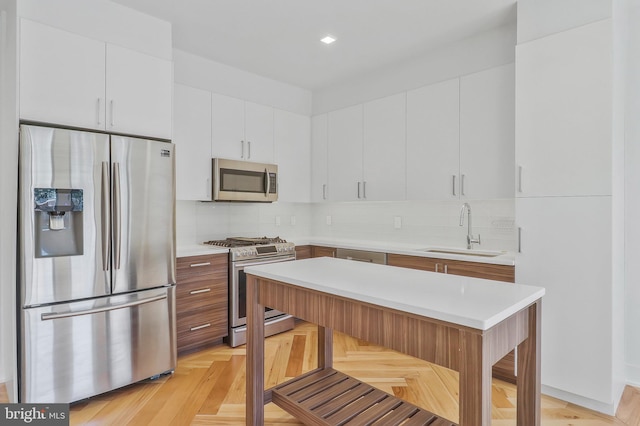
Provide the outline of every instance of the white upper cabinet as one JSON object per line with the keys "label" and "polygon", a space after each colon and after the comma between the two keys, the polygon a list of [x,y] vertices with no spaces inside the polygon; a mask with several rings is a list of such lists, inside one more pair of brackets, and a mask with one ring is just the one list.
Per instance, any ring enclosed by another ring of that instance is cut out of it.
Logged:
{"label": "white upper cabinet", "polygon": [[278,166],[278,200],[289,202],[310,202],[310,166],[311,162],[310,153],[310,117],[275,109],[274,118],[275,161]]}
{"label": "white upper cabinet", "polygon": [[516,47],[517,71],[516,163],[519,178],[516,185],[516,197],[580,195],[612,195],[612,149],[611,144],[612,134],[612,29],[610,20],[605,20],[522,44]]}
{"label": "white upper cabinet", "polygon": [[512,198],[515,190],[514,180],[515,120],[515,80],[514,64],[509,64],[465,76],[460,79],[460,198],[483,199]]}
{"label": "white upper cabinet", "polygon": [[250,161],[269,163],[274,163],[274,108],[250,102],[245,102],[245,137],[247,146],[246,159]]}
{"label": "white upper cabinet", "polygon": [[176,200],[211,200],[211,117],[211,92],[182,85],[176,84],[174,88],[174,134],[173,141],[176,145]]}
{"label": "white upper cabinet", "polygon": [[457,78],[407,92],[407,199],[412,200],[458,198],[459,191],[459,79]]}
{"label": "white upper cabinet", "polygon": [[328,116],[328,177],[327,196],[330,201],[351,201],[365,198],[362,180],[363,172],[363,104],[354,106],[330,112]]}
{"label": "white upper cabinet", "polygon": [[172,63],[168,61],[74,34],[24,19],[22,19],[20,34],[20,119],[26,120],[161,138],[171,138],[172,108]]}
{"label": "white upper cabinet", "polygon": [[247,149],[244,138],[244,101],[239,99],[214,93],[212,93],[212,145],[211,150],[213,157],[241,160],[246,160],[246,151]]}
{"label": "white upper cabinet", "polygon": [[149,136],[171,138],[172,128],[172,95],[173,75],[172,62],[113,45],[108,44],[106,51],[107,64],[106,73],[107,113],[106,118],[107,130],[117,132]]}
{"label": "white upper cabinet", "polygon": [[257,104],[239,99],[214,93],[212,98],[213,112],[213,133],[212,152],[214,157],[258,162],[273,163],[274,159],[274,111],[271,107]]}
{"label": "white upper cabinet", "polygon": [[311,117],[311,202],[317,202],[327,200],[328,172],[328,114],[322,114]]}
{"label": "white upper cabinet", "polygon": [[20,119],[100,130],[105,130],[105,43],[46,26],[23,18],[20,22]]}
{"label": "white upper cabinet", "polygon": [[405,92],[369,102],[364,104],[363,165],[362,199],[374,201],[381,201],[404,200],[406,195],[406,95]]}

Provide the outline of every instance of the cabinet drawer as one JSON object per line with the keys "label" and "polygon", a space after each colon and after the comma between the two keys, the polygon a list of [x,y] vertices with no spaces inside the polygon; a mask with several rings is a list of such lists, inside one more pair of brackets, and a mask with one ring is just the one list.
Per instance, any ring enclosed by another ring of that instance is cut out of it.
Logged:
{"label": "cabinet drawer", "polygon": [[212,274],[216,273],[219,274],[224,273],[226,277],[228,266],[228,254],[217,254],[215,255],[207,255],[183,257],[177,259],[177,266],[176,270],[179,282],[186,280],[193,276]]}
{"label": "cabinet drawer", "polygon": [[186,283],[180,281],[177,286],[176,299],[177,312],[186,312],[207,306],[212,306],[221,304],[226,306],[228,298],[228,288],[226,279],[222,281],[214,279],[209,276],[203,276],[198,280]]}
{"label": "cabinet drawer", "polygon": [[300,260],[301,259],[306,259],[311,257],[311,246],[307,245],[302,245],[304,246],[297,246],[295,247],[296,255],[296,259]]}
{"label": "cabinet drawer", "polygon": [[224,337],[228,334],[228,324],[227,307],[225,303],[224,306],[208,307],[199,310],[191,311],[187,314],[177,314],[177,346],[181,352],[215,341]]}
{"label": "cabinet drawer", "polygon": [[334,257],[336,256],[335,251],[336,249],[332,247],[315,246],[311,246],[311,256],[315,258],[316,257]]}

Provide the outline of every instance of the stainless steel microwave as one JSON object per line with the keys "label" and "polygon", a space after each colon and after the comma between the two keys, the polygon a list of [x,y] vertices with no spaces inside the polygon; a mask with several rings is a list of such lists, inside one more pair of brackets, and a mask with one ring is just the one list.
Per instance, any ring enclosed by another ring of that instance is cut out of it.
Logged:
{"label": "stainless steel microwave", "polygon": [[278,195],[278,169],[277,165],[225,159],[214,158],[212,166],[213,197],[214,201],[272,202],[277,201]]}

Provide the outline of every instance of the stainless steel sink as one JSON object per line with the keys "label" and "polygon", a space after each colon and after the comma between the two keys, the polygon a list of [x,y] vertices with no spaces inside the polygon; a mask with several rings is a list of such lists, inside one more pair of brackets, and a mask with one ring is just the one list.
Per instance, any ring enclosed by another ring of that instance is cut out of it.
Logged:
{"label": "stainless steel sink", "polygon": [[428,253],[452,254],[469,256],[488,257],[494,257],[499,256],[506,253],[503,251],[479,250],[468,249],[470,250],[460,249],[431,248],[419,250]]}

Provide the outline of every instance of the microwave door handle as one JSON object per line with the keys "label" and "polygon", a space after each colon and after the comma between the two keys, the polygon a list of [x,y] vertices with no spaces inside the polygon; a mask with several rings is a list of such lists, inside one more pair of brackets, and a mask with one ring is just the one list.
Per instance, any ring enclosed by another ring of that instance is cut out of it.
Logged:
{"label": "microwave door handle", "polygon": [[265,174],[266,184],[265,197],[268,197],[270,190],[270,179],[269,174],[267,169],[265,167]]}

